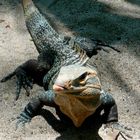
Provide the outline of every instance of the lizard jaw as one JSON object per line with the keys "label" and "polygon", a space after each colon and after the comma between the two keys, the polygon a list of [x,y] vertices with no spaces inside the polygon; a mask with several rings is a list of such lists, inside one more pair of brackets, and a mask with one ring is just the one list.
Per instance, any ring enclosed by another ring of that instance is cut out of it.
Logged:
{"label": "lizard jaw", "polygon": [[65,89],[61,86],[54,84],[53,86],[53,90],[57,92],[64,90]]}
{"label": "lizard jaw", "polygon": [[86,87],[80,88],[76,88],[72,89],[74,88],[68,89],[60,85],[54,84],[53,87],[54,92],[58,94],[72,94],[70,95],[74,94],[72,95],[78,95],[86,89]]}

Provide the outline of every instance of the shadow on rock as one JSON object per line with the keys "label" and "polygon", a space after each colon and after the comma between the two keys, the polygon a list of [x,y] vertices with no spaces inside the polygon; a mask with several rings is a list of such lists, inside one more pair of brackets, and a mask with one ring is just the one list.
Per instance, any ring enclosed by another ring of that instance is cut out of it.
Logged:
{"label": "shadow on rock", "polygon": [[140,5],[140,1],[138,0],[124,0],[133,4]]}
{"label": "shadow on rock", "polygon": [[[124,14],[120,13],[119,9],[116,10],[114,7],[104,2],[100,2],[96,0],[87,0],[89,1],[81,0],[79,3],[79,0],[73,0],[69,1],[65,0],[34,0],[34,2],[43,14],[53,23],[56,28],[59,26],[59,23],[62,23],[62,28],[59,29],[61,29],[65,27],[67,28],[75,34],[78,35],[90,38],[93,38],[101,40],[113,45],[117,44],[118,42],[123,44],[128,42],[128,41],[138,43],[139,45],[140,36],[139,31],[140,33],[140,28],[139,11],[137,7],[138,5],[139,7],[140,3],[139,0],[125,0],[126,3],[131,5],[133,8],[128,9],[122,8],[123,13],[127,14]],[[19,0],[9,1],[11,0],[6,0],[6,2],[12,5],[16,5],[20,3],[20,1]],[[136,47],[138,46],[133,46],[133,43],[132,44],[128,46],[128,50],[132,47]],[[125,11],[131,11],[132,16],[128,14]],[[19,17],[17,13],[15,13],[15,17],[18,20]],[[21,8],[19,12],[23,13],[22,8]],[[1,2],[1,7],[3,6]],[[133,6],[135,6],[136,5],[135,9]],[[58,32],[62,32],[64,31],[60,31]],[[138,56],[140,55],[134,54]]]}
{"label": "shadow on rock", "polygon": [[[128,14],[129,15],[125,15],[118,13],[120,12],[105,3],[99,2],[95,0],[91,0],[87,1],[81,0],[80,2],[77,0],[68,1],[64,0],[54,0],[50,2],[49,0],[38,0],[37,5],[42,13],[44,13],[47,17],[49,12],[53,15],[55,19],[52,19],[54,23],[54,20],[59,21],[65,26],[69,28],[72,32],[81,36],[92,37],[115,44],[118,41],[131,39],[136,41],[140,39],[139,32],[140,27],[139,29],[140,22],[139,18],[137,18],[135,11],[131,11],[134,13],[133,17]],[[130,2],[134,3],[138,3],[136,0],[132,2],[132,0],[128,0],[128,4]],[[135,36],[137,33],[137,37]]]}

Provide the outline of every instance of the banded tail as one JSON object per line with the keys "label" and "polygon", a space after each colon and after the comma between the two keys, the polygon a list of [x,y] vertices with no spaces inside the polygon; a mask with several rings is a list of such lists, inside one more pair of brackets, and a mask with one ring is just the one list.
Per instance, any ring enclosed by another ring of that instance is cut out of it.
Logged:
{"label": "banded tail", "polygon": [[56,44],[61,41],[61,40],[58,33],[52,28],[48,21],[39,11],[35,6],[32,0],[23,0],[22,2],[25,15],[26,25],[31,35],[34,42],[39,53],[45,48],[45,50],[53,50],[52,45],[53,47],[55,43]]}

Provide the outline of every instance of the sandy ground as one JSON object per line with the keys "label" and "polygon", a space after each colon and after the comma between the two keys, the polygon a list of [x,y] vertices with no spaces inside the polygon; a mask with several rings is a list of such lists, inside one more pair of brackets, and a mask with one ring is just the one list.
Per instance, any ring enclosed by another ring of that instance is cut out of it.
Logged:
{"label": "sandy ground", "polygon": [[[102,51],[96,56],[92,57],[92,63],[96,63],[102,80],[102,84],[105,90],[110,91],[118,104],[119,116],[119,122],[131,128],[132,128],[131,135],[133,136],[132,140],[140,140],[140,45],[140,0],[119,0],[115,1],[105,0],[73,0],[69,1],[65,0],[45,0],[38,0],[36,3],[44,14],[51,17],[51,21],[54,22],[56,27],[60,33],[69,34],[77,34],[82,36],[91,37],[105,41],[114,46],[118,47],[121,51],[121,54],[110,50],[110,54]],[[46,121],[43,117],[39,116],[35,117],[29,125],[28,124],[24,130],[19,130],[15,131],[16,118],[31,98],[43,90],[43,89],[35,85],[30,97],[26,97],[23,90],[18,102],[14,103],[15,91],[15,78],[5,83],[0,84],[0,140],[54,140],[54,139],[61,140],[101,140],[101,139],[105,140],[104,133],[101,126],[99,131],[100,136],[98,135],[93,126],[76,129],[73,127],[64,125],[55,120],[55,119],[49,111],[45,111],[47,117],[52,119]],[[38,55],[30,36],[25,26],[23,12],[20,3],[15,0],[0,0],[0,79],[8,73],[12,71],[20,64],[31,58],[36,58]],[[52,112],[55,116],[55,111],[51,108],[45,108]]]}

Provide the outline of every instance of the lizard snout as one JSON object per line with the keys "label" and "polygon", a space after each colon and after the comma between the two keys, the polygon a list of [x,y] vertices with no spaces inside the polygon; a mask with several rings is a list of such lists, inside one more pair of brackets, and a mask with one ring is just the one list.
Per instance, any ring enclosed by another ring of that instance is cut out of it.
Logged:
{"label": "lizard snout", "polygon": [[53,90],[56,91],[61,91],[65,89],[61,86],[54,84],[53,86]]}

